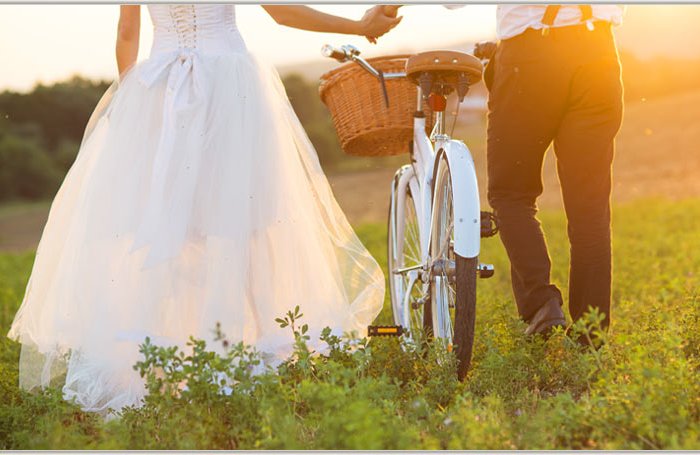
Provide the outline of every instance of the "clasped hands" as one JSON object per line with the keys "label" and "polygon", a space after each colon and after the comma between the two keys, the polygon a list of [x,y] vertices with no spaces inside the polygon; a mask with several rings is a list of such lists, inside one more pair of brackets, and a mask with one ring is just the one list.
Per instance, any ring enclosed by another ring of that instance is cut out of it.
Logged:
{"label": "clasped hands", "polygon": [[360,21],[360,25],[363,35],[372,43],[376,43],[378,38],[382,36],[395,27],[401,22],[402,16],[397,16],[398,10],[402,5],[377,5],[367,10]]}

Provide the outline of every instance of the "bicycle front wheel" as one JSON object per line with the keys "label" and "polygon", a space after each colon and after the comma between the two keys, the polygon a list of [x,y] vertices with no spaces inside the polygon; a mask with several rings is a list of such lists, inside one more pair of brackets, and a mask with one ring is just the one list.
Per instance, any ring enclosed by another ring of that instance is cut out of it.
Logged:
{"label": "bicycle front wheel", "polygon": [[458,361],[457,377],[461,380],[466,376],[471,361],[474,338],[476,303],[476,288],[478,257],[466,258],[454,253],[454,197],[449,164],[443,157],[436,166],[434,183],[432,227],[430,245],[430,255],[432,262],[432,271],[430,285],[430,294],[433,334],[450,351],[454,352]]}

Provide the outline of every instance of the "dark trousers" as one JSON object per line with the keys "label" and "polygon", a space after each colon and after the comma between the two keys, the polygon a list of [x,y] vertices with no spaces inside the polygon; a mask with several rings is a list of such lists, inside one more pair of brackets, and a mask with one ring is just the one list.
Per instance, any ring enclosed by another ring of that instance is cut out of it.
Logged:
{"label": "dark trousers", "polygon": [[597,23],[594,31],[578,26],[551,29],[547,36],[534,29],[500,43],[492,63],[492,80],[490,86],[487,158],[488,162],[488,199],[498,218],[501,238],[510,259],[513,290],[520,315],[527,322],[543,304],[554,297],[562,302],[560,290],[549,281],[551,264],[542,230],[536,217],[538,196],[542,193],[542,166],[545,152],[553,141],[567,220],[571,252],[569,292],[570,315],[575,321],[590,307],[597,308],[606,315],[605,325],[609,323],[612,272],[611,261],[611,215],[610,211],[611,173],[615,138],[621,123],[623,104],[619,62],[613,36],[608,23]]}

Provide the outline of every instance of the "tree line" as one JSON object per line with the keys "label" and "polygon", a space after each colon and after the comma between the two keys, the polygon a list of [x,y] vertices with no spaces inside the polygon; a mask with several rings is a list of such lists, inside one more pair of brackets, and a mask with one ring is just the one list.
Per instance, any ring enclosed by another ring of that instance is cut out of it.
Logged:
{"label": "tree line", "polygon": [[[54,195],[75,158],[88,120],[95,106],[110,84],[108,81],[93,81],[77,76],[67,80],[48,85],[39,84],[26,94],[9,91],[0,93],[0,202],[11,200],[36,200],[49,198]],[[621,52],[626,101],[655,98],[684,91],[700,89],[700,60],[663,59],[641,60],[629,53]],[[340,168],[350,160],[342,153],[329,113],[318,97],[318,83],[296,74],[290,74],[282,79],[292,105],[316,150],[324,169],[331,172]]]}
{"label": "tree line", "polygon": [[[8,91],[0,93],[0,201],[19,200],[38,200],[52,197],[75,159],[82,139],[85,127],[97,103],[110,85],[110,81],[94,81],[76,76],[67,80],[48,85],[39,84],[27,94]],[[341,150],[329,113],[318,97],[318,85],[307,81],[299,75],[288,75],[283,81],[291,102],[318,153],[323,167],[331,169],[345,157]]]}

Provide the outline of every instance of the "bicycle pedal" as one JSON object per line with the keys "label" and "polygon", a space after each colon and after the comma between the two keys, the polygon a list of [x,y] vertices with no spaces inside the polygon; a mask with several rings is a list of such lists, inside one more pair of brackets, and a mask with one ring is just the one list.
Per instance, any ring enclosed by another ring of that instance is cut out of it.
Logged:
{"label": "bicycle pedal", "polygon": [[495,271],[494,266],[490,264],[479,264],[478,268],[477,269],[479,277],[483,279],[492,277],[494,275]]}
{"label": "bicycle pedal", "polygon": [[481,237],[486,238],[491,237],[497,234],[499,230],[498,225],[498,221],[494,213],[486,211],[481,211]]}
{"label": "bicycle pedal", "polygon": [[370,325],[368,328],[368,337],[377,336],[401,336],[404,332],[403,326],[399,325],[375,326]]}

